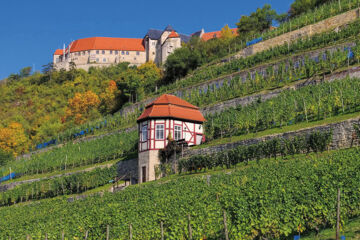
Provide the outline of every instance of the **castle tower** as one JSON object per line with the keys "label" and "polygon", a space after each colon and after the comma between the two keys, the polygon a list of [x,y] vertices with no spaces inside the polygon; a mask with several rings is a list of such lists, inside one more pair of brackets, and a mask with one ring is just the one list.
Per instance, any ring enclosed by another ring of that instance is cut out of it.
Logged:
{"label": "castle tower", "polygon": [[138,171],[139,183],[155,180],[155,167],[160,165],[159,150],[167,146],[168,141],[166,136],[172,135],[175,141],[182,140],[186,141],[189,146],[201,144],[203,137],[203,123],[205,119],[197,107],[173,95],[165,94],[158,98],[153,102],[146,106],[145,110],[137,120],[138,124],[139,138]]}

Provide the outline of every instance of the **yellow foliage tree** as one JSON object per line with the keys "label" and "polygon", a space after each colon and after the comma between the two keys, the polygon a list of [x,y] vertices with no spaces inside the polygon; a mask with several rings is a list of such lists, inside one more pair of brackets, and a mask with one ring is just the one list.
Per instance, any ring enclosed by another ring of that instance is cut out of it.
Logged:
{"label": "yellow foliage tree", "polygon": [[91,91],[88,91],[84,93],[76,93],[74,97],[68,100],[68,106],[65,113],[65,117],[63,118],[63,122],[67,121],[70,119],[74,118],[76,124],[81,124],[85,122],[88,118],[91,111],[96,110],[100,103],[100,100],[96,93],[95,93]]}
{"label": "yellow foliage tree", "polygon": [[0,149],[4,150],[4,151],[13,153],[15,157],[19,154],[27,152],[27,151],[29,147],[29,141],[25,134],[23,126],[20,123],[14,122],[9,125],[9,126],[4,128],[0,128]]}
{"label": "yellow foliage tree", "polygon": [[221,29],[221,38],[226,40],[231,39],[234,37],[235,37],[235,35],[229,27],[230,26],[226,25]]}
{"label": "yellow foliage tree", "polygon": [[112,80],[110,80],[108,86],[104,92],[100,94],[101,104],[101,111],[106,113],[110,112],[116,108],[117,102],[117,97],[120,93],[120,92],[117,87],[116,82]]}

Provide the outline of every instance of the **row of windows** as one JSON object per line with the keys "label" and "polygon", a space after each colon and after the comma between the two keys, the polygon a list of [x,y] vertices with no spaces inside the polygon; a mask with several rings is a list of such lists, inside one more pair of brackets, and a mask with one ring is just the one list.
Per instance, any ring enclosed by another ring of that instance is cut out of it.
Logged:
{"label": "row of windows", "polygon": [[[104,58],[103,57],[102,62],[107,62],[107,60],[108,59]],[[96,58],[96,61],[97,63],[101,61],[100,60],[99,58]],[[137,60],[136,56],[135,58],[134,56],[134,60]]]}
{"label": "row of windows", "polygon": [[[87,54],[89,55],[90,53],[90,51],[83,51],[81,52],[75,52],[74,54],[75,56],[79,56]],[[116,50],[112,51],[114,50],[109,50],[109,54],[112,54],[119,55],[119,53],[120,51]],[[129,51],[121,51],[121,56],[122,55],[129,55]],[[106,54],[106,50],[101,50],[101,54]],[[96,50],[96,54],[100,54],[100,50]],[[140,55],[140,52],[138,51],[137,50],[136,55]]]}
{"label": "row of windows", "polygon": [[[155,133],[155,140],[164,140],[165,134],[164,128],[164,124],[156,124]],[[182,127],[180,126],[174,126],[174,140],[178,140],[182,138]],[[142,129],[142,141],[147,141],[148,139],[148,135],[147,126],[143,126]]]}

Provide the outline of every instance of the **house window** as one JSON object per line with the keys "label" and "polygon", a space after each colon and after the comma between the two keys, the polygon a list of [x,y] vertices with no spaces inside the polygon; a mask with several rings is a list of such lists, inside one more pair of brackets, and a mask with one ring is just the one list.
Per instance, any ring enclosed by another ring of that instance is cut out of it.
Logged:
{"label": "house window", "polygon": [[96,54],[99,54],[99,50],[98,51],[97,49]]}
{"label": "house window", "polygon": [[113,52],[114,51],[110,50],[110,54],[113,54]]}
{"label": "house window", "polygon": [[180,126],[174,126],[174,139],[177,140],[181,139],[182,138],[181,134],[182,136],[182,127]]}
{"label": "house window", "polygon": [[128,52],[127,50],[126,55],[129,55],[129,51]]}
{"label": "house window", "polygon": [[157,124],[156,126],[155,139],[158,140],[163,140],[164,138],[164,124]]}
{"label": "house window", "polygon": [[138,51],[137,50],[136,55],[140,55],[140,52]]}
{"label": "house window", "polygon": [[147,141],[148,135],[147,126],[146,125],[142,127],[142,140],[143,142]]}
{"label": "house window", "polygon": [[102,50],[102,54],[105,54],[105,50]]}
{"label": "house window", "polygon": [[118,51],[115,51],[115,55],[118,55]]}

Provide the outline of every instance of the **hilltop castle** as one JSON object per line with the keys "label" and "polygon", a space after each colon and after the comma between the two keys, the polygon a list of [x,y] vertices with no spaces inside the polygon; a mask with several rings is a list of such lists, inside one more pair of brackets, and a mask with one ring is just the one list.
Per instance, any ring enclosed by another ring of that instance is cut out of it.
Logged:
{"label": "hilltop castle", "polygon": [[[56,69],[64,69],[68,70],[72,61],[78,68],[87,70],[92,66],[108,66],[123,62],[128,62],[132,65],[140,65],[151,60],[158,65],[164,64],[168,56],[176,49],[181,47],[182,43],[187,43],[192,36],[197,36],[206,41],[211,39],[221,37],[221,31],[206,33],[202,30],[190,35],[180,34],[174,30],[172,26],[168,25],[164,30],[150,29],[143,38],[121,38],[99,37],[95,37],[80,39],[73,41],[65,48],[56,50],[53,55],[53,64]],[[236,29],[232,29],[233,33],[236,34]]]}

